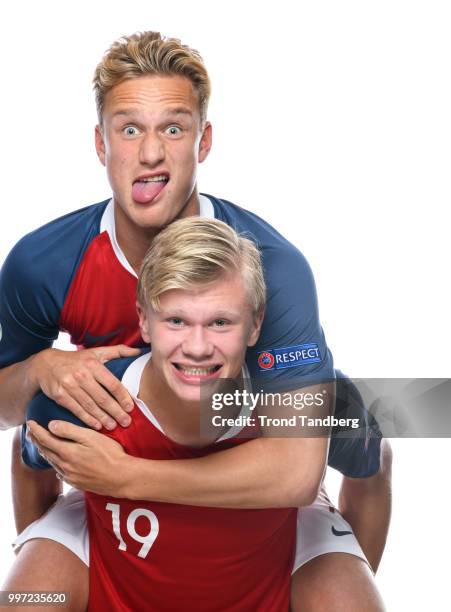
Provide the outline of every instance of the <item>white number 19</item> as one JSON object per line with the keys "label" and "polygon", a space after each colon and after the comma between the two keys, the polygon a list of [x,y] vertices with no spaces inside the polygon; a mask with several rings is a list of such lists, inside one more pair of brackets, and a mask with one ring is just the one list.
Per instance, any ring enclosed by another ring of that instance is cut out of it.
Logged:
{"label": "white number 19", "polygon": [[[150,510],[141,508],[137,508],[130,513],[127,519],[127,530],[130,536],[136,541],[143,544],[137,555],[141,558],[145,558],[157,538],[159,531],[159,524],[157,516]],[[120,504],[107,503],[106,509],[112,512],[112,525],[114,533],[119,541],[119,550],[127,551],[127,546],[121,535],[120,526]],[[150,526],[150,531],[146,536],[142,536],[137,533],[135,527],[137,519],[143,515],[149,520]]]}

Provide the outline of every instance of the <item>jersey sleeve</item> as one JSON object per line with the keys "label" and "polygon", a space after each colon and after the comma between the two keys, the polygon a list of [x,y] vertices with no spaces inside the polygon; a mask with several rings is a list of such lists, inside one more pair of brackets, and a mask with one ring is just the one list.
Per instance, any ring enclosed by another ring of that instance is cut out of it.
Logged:
{"label": "jersey sleeve", "polygon": [[319,320],[316,287],[311,269],[301,252],[268,223],[253,213],[231,203],[208,195],[213,205],[215,217],[227,223],[239,233],[254,241],[261,253],[267,289],[266,311],[259,339],[255,347],[249,349],[246,356],[246,363],[253,382],[267,391],[292,390],[335,379],[332,356],[327,346]]}
{"label": "jersey sleeve", "polygon": [[[48,429],[48,425],[51,420],[61,420],[69,422],[82,427],[88,427],[72,413],[61,406],[41,392],[39,392],[30,403],[27,409],[27,420],[33,420],[43,427]],[[27,425],[22,425],[22,458],[26,465],[34,469],[47,469],[51,467],[47,461],[40,455],[35,445],[27,438]]]}
{"label": "jersey sleeve", "polygon": [[12,250],[5,261],[0,272],[0,368],[19,362],[36,353],[51,346],[58,335],[60,326],[60,319],[66,296],[74,275],[91,241],[98,235],[101,216],[107,204],[106,201],[96,205],[92,205],[67,214],[46,224],[23,237]]}
{"label": "jersey sleeve", "polygon": [[35,353],[51,346],[58,334],[58,319],[59,311],[41,271],[39,258],[35,257],[29,241],[26,236],[11,251],[0,271],[0,367],[5,367],[22,360]]}
{"label": "jersey sleeve", "polygon": [[[69,422],[84,428],[88,426],[72,413],[58,404],[43,393],[39,392],[28,405],[27,410],[26,420],[33,420],[43,427],[48,429],[48,425],[51,420],[60,420]],[[30,467],[34,469],[47,469],[51,467],[47,461],[39,454],[35,445],[31,442],[27,436],[27,426],[23,424],[21,437],[22,445],[22,457],[24,462]],[[121,380],[125,371],[137,357],[133,357],[114,359],[105,364],[109,371]],[[141,354],[149,352],[149,349],[144,349]]]}
{"label": "jersey sleeve", "polygon": [[256,345],[248,351],[246,360],[250,374],[258,384],[264,384],[266,388],[292,390],[335,379],[332,355],[327,346],[324,334],[320,324],[316,288],[312,272],[305,258],[295,247],[288,243],[282,243],[280,248],[267,248],[262,251],[267,288],[267,301],[265,315],[259,339]]}
{"label": "jersey sleeve", "polygon": [[[346,476],[354,478],[364,478],[372,476],[378,472],[380,467],[380,450],[382,435],[375,417],[366,409],[362,396],[354,383],[340,371],[336,370],[336,394],[335,417],[345,425],[338,424],[332,428],[328,460],[328,465]],[[356,426],[351,426],[352,421]]]}

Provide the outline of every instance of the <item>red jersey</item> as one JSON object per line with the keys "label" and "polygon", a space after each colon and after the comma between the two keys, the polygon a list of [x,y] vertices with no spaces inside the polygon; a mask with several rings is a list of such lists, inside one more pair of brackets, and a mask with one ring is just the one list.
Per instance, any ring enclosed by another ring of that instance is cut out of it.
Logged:
{"label": "red jersey", "polygon": [[[295,543],[297,509],[281,509],[235,510],[113,498],[86,493],[86,501],[90,542],[90,589],[89,610],[127,611],[244,612],[279,612],[288,610],[291,575]],[[227,449],[248,440],[224,436],[218,441],[202,448],[184,446],[167,438],[150,410],[138,399],[132,414],[132,424],[127,428],[118,428],[105,434],[120,442],[128,454],[142,458],[163,460],[193,458]],[[137,381],[147,360],[146,354],[134,362],[125,373],[123,381],[133,394],[138,389],[126,382],[131,370]]]}

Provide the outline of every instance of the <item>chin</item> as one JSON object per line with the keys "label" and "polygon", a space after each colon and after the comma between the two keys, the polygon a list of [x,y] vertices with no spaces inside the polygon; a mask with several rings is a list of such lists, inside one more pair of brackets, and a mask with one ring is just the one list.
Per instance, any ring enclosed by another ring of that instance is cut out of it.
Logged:
{"label": "chin", "polygon": [[201,396],[200,387],[196,388],[192,388],[188,390],[177,389],[173,389],[174,394],[181,402],[192,403],[196,402],[200,404]]}

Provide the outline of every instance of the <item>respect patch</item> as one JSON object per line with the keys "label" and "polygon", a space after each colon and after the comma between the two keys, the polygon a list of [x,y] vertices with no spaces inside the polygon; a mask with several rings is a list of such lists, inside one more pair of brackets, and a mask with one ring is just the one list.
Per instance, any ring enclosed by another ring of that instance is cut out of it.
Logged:
{"label": "respect patch", "polygon": [[318,346],[315,342],[288,347],[274,349],[270,349],[263,351],[258,354],[257,360],[260,371],[276,370],[305,365],[312,363],[321,362],[321,358]]}

